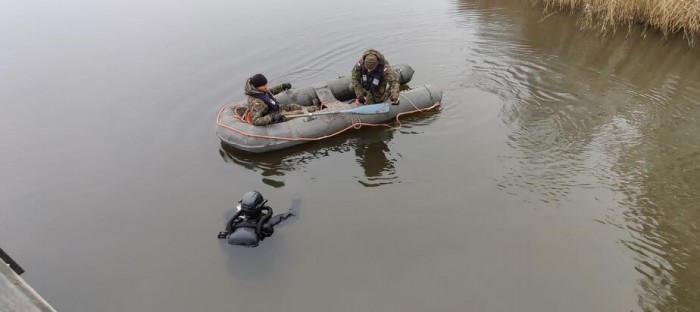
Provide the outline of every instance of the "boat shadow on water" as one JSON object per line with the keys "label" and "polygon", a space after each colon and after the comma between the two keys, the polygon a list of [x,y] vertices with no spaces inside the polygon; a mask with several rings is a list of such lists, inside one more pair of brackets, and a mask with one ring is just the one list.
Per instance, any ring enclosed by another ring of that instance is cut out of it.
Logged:
{"label": "boat shadow on water", "polygon": [[[324,140],[295,146],[282,150],[260,154],[251,153],[239,150],[222,141],[220,146],[219,153],[223,160],[228,163],[232,163],[261,174],[263,183],[279,189],[286,185],[282,177],[287,173],[293,171],[304,171],[309,164],[315,160],[344,153],[355,152],[356,161],[363,169],[363,176],[354,176],[360,184],[366,187],[374,187],[401,182],[398,176],[395,165],[402,155],[391,151],[390,144],[397,130],[371,127],[373,128],[364,128],[359,131],[349,131]],[[411,123],[410,125],[404,124],[402,128],[398,131],[403,134],[414,134],[418,133],[411,127],[426,125],[430,123],[439,115],[439,110],[403,117],[401,121]],[[351,172],[352,168],[345,170]]]}
{"label": "boat shadow on water", "polygon": [[354,151],[357,163],[363,168],[364,176],[354,176],[359,183],[367,187],[373,187],[398,182],[395,164],[400,156],[391,152],[389,146],[393,136],[393,131],[383,128],[373,128],[360,131],[350,131],[325,140],[291,147],[283,150],[260,154],[256,154],[238,150],[221,141],[219,153],[223,160],[228,163],[233,163],[247,169],[260,173],[262,177],[262,182],[276,188],[281,188],[286,185],[282,177],[293,171],[304,171],[312,161],[326,157],[335,156]]}

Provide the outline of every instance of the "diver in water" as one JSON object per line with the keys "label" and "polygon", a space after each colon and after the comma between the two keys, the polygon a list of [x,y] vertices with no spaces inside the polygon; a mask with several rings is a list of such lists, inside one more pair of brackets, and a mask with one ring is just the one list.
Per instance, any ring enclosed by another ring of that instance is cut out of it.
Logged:
{"label": "diver in water", "polygon": [[249,247],[254,247],[258,246],[259,242],[270,236],[274,233],[274,227],[291,217],[298,216],[298,210],[300,199],[296,198],[294,200],[292,206],[288,212],[273,216],[273,212],[272,208],[266,205],[267,202],[258,191],[250,191],[245,193],[239,202],[236,213],[227,221],[225,231],[219,232],[218,239],[227,239],[228,244]]}

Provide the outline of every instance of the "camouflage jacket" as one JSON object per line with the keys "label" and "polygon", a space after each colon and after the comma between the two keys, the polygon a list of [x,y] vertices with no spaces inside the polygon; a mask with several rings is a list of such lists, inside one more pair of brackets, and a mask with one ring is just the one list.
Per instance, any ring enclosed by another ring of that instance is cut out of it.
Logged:
{"label": "camouflage jacket", "polygon": [[[244,91],[246,95],[249,108],[249,112],[252,124],[258,126],[264,126],[272,123],[271,115],[276,112],[289,112],[301,110],[301,106],[296,104],[289,104],[284,106],[280,106],[279,110],[275,111],[262,100],[254,96],[261,95],[264,94],[255,88],[250,82],[250,78],[245,82]],[[270,96],[280,93],[285,89],[280,85],[272,88],[269,93]]]}
{"label": "camouflage jacket", "polygon": [[[369,49],[363,53],[361,58],[352,70],[352,80],[350,88],[354,91],[356,97],[362,95],[366,95],[367,99],[367,103],[378,103],[383,102],[392,97],[398,97],[399,93],[399,82],[395,72],[383,55],[379,52],[373,49]],[[363,88],[362,79],[364,64],[364,58],[370,54],[374,54],[379,61],[379,64],[383,66],[384,72],[379,82],[379,89],[373,92]]]}

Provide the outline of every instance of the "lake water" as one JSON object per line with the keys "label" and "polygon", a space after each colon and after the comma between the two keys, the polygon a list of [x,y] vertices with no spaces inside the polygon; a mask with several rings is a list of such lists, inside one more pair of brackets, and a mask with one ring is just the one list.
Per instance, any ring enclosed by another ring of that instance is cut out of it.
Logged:
{"label": "lake water", "polygon": [[[23,276],[59,311],[690,311],[700,311],[700,197],[700,54],[679,37],[664,41],[652,32],[643,37],[638,29],[605,37],[579,30],[575,17],[560,12],[549,16],[525,1],[290,1],[40,1],[7,2],[0,14],[0,173],[0,243],[28,272]],[[331,139],[261,156],[223,148],[215,133],[215,115],[223,104],[243,100],[244,79],[261,71],[274,83],[289,82],[299,87],[347,74],[365,49],[378,48],[392,64],[408,63],[417,71],[410,86],[433,84],[445,90],[440,110],[405,118],[401,130],[361,129]],[[277,211],[285,210],[296,193],[303,197],[300,219],[282,228],[254,250],[223,245],[215,237],[240,195],[253,188],[263,193]]]}

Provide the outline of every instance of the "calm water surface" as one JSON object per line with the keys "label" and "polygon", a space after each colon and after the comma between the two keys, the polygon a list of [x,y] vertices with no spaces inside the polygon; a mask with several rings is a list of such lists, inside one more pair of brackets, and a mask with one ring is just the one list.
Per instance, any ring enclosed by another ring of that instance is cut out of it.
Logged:
{"label": "calm water surface", "polygon": [[[0,244],[27,269],[25,278],[60,311],[546,311],[700,311],[700,197],[700,52],[688,48],[683,39],[660,40],[652,33],[642,40],[639,30],[605,39],[579,30],[574,17],[559,13],[549,16],[521,1],[363,1],[330,3],[326,1],[107,1],[27,1],[7,2],[0,14],[0,202]],[[401,130],[367,129],[265,155],[244,154],[222,146],[215,135],[214,118],[222,104],[243,99],[243,79],[260,71],[276,82],[288,82],[300,86],[347,74],[363,50],[370,47],[380,49],[392,63],[408,63],[417,71],[410,85],[434,84],[446,91],[440,110],[406,119]],[[303,196],[302,217],[253,250],[224,246],[215,237],[236,200],[247,190],[259,189],[277,210],[284,210],[296,193]]]}

